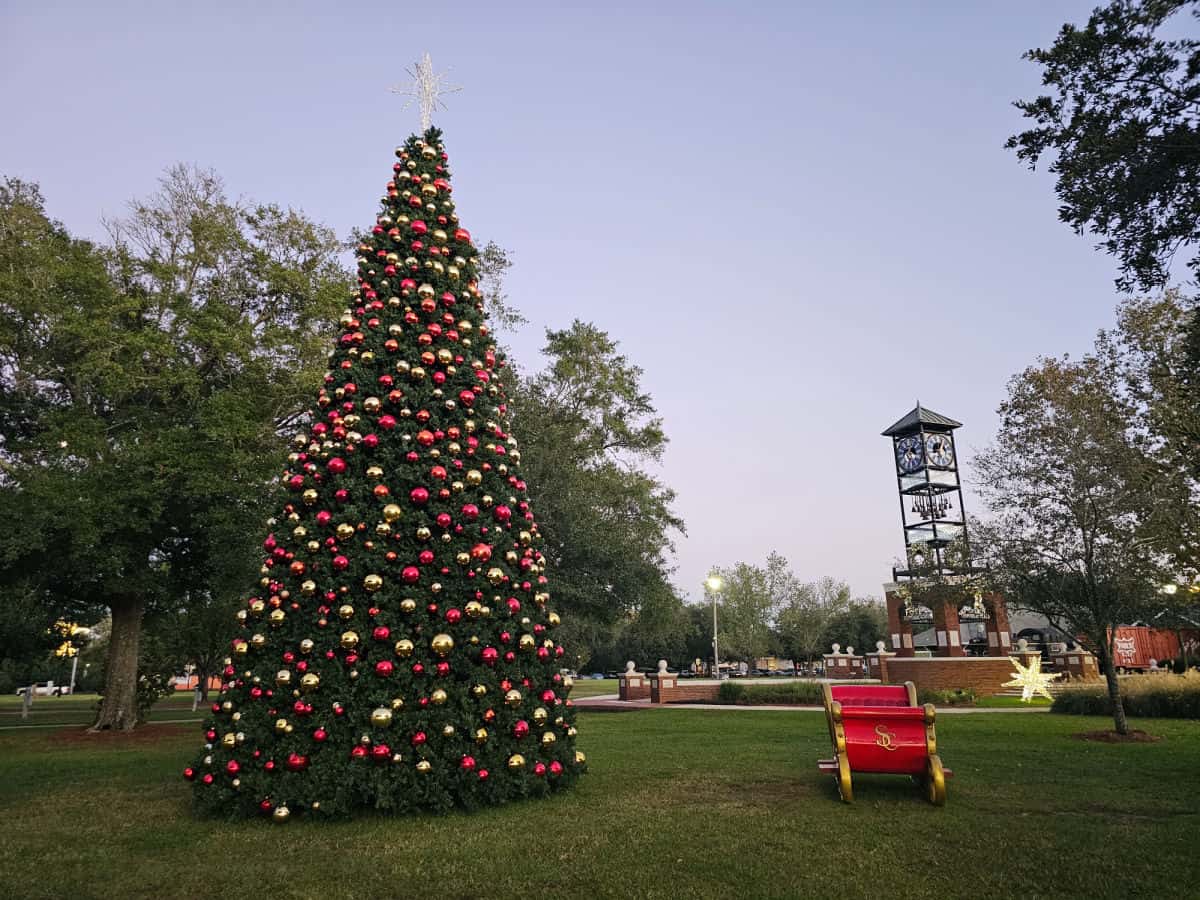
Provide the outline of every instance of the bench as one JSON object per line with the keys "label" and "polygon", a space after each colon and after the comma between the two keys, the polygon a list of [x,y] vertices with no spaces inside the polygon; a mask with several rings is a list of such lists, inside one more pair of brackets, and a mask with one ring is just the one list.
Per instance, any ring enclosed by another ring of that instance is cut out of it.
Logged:
{"label": "bench", "polygon": [[818,761],[818,769],[835,775],[841,799],[848,803],[853,801],[852,773],[906,774],[922,785],[929,801],[935,805],[944,805],[946,798],[946,781],[953,773],[944,768],[937,753],[935,730],[935,711],[932,704],[917,706],[915,687],[911,681],[901,685],[823,685],[824,704],[835,757]]}

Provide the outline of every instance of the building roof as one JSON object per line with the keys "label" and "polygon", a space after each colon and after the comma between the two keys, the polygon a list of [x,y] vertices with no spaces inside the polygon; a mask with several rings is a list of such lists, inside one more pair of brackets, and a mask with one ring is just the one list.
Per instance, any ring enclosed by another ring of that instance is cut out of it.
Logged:
{"label": "building roof", "polygon": [[961,427],[961,423],[932,411],[921,406],[919,401],[915,408],[906,415],[882,432],[882,436],[892,436],[905,434],[917,431],[921,425],[930,426],[935,430],[950,430]]}

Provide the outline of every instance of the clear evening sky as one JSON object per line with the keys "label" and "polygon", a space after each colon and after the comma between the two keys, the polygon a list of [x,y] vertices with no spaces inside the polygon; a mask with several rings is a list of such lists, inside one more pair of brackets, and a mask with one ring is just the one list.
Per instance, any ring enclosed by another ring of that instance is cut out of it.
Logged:
{"label": "clear evening sky", "polygon": [[642,369],[671,441],[661,475],[676,490],[689,535],[678,538],[676,584],[695,598],[707,568],[782,552],[805,579],[831,574],[876,597],[902,547],[890,445],[878,432],[920,402],[966,424],[958,433],[963,456],[991,441],[1006,380],[1041,354],[1085,351],[1116,305],[1112,262],[1058,221],[1051,178],[1028,172],[1001,144],[1023,122],[1010,101],[1037,92],[1039,73],[1020,53],[1051,42],[1063,21],[1084,22],[1095,0],[1002,2],[718,3],[334,3],[0,2],[0,172],[40,182],[51,213],[79,234],[98,236],[100,216],[120,214],[129,199],[151,192],[162,169],[181,160],[217,169],[233,194],[297,206],[342,234],[372,223],[398,145],[418,122],[388,90],[425,50],[464,89],[434,121],[444,128],[463,225],[511,250],[516,262],[506,290],[531,323],[508,339],[518,366],[536,368],[543,329],[583,318],[607,330]]}

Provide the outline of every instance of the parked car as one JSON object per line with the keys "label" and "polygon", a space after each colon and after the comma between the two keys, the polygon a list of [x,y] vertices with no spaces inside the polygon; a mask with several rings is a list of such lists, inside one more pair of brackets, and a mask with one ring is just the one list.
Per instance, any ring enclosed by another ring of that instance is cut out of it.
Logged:
{"label": "parked car", "polygon": [[[70,693],[70,687],[65,685],[57,685],[52,681],[33,685],[33,696],[62,696]],[[17,696],[23,696],[27,691],[29,686],[24,686],[17,688],[16,693]]]}

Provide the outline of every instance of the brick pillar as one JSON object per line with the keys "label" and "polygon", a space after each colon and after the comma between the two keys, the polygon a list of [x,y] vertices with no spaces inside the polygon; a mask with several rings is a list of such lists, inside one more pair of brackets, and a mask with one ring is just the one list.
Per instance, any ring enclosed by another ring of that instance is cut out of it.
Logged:
{"label": "brick pillar", "polygon": [[619,676],[619,699],[623,701],[645,700],[650,697],[650,689],[649,680],[642,674],[632,669],[628,669]]}
{"label": "brick pillar", "polygon": [[988,655],[995,656],[1008,656],[1012,653],[1011,638],[1011,628],[1004,598],[999,594],[993,593],[985,596],[984,602],[989,613],[989,617],[986,623],[988,648]]}
{"label": "brick pillar", "polygon": [[870,677],[879,679],[883,682],[887,683],[887,667],[886,662],[888,658],[897,655],[887,651],[885,642],[877,640],[875,652],[865,654],[866,664],[866,674]]}
{"label": "brick pillar", "polygon": [[910,657],[914,656],[911,625],[902,617],[903,601],[901,597],[890,591],[885,593],[888,621],[888,643],[892,651],[901,657]]}
{"label": "brick pillar", "polygon": [[966,655],[961,643],[960,625],[957,606],[954,602],[935,603],[932,610],[937,646],[937,655],[949,657],[961,657]]}
{"label": "brick pillar", "polygon": [[661,671],[649,675],[649,698],[652,703],[657,704],[670,702],[674,697],[678,683],[678,675]]}

